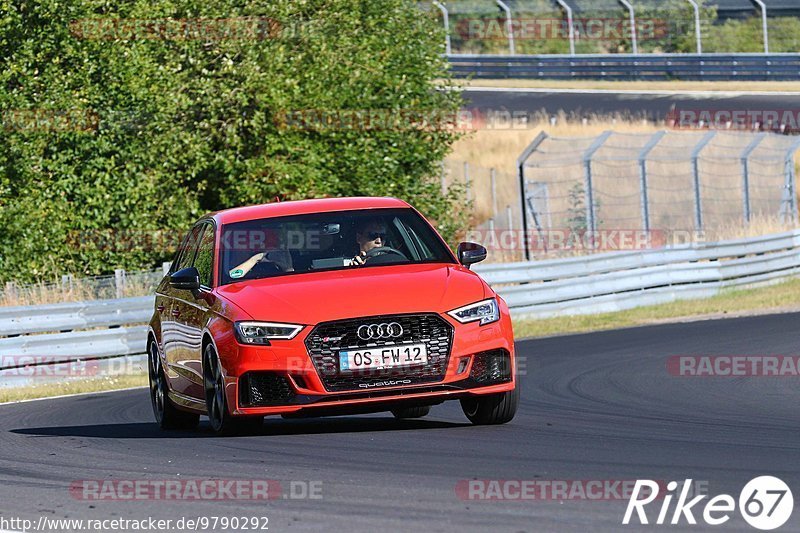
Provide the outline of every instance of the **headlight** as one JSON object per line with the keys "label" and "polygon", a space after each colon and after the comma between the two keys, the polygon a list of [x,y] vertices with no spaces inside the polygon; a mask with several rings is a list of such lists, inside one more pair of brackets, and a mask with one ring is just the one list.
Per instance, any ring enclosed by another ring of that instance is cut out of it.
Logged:
{"label": "headlight", "polygon": [[303,325],[265,322],[235,322],[235,329],[238,340],[243,344],[268,345],[270,340],[288,340],[292,339],[303,329]]}
{"label": "headlight", "polygon": [[449,312],[448,314],[461,323],[466,323],[478,321],[481,326],[487,324],[500,320],[499,307],[495,298],[486,300],[464,306]]}

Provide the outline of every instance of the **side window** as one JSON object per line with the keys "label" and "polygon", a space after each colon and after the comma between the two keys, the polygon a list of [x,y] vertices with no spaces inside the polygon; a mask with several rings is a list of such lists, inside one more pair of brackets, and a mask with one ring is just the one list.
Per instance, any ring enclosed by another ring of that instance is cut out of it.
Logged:
{"label": "side window", "polygon": [[212,281],[213,260],[214,248],[214,227],[210,224],[204,224],[204,230],[200,240],[199,247],[194,262],[194,267],[199,271],[201,285],[207,287],[212,287]]}
{"label": "side window", "polygon": [[177,264],[172,267],[172,272],[177,272],[177,271],[192,265],[200,237],[200,233],[203,229],[203,225],[198,225],[193,228],[185,240],[179,256],[177,260]]}

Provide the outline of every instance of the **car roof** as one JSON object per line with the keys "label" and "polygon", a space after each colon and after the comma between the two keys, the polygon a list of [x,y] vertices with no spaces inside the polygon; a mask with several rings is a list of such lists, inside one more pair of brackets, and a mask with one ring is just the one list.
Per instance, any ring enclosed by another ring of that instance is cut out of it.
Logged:
{"label": "car roof", "polygon": [[279,202],[235,208],[209,214],[221,225],[251,220],[296,215],[351,210],[399,208],[410,208],[409,204],[399,199],[386,197],[349,197],[345,198],[330,198]]}

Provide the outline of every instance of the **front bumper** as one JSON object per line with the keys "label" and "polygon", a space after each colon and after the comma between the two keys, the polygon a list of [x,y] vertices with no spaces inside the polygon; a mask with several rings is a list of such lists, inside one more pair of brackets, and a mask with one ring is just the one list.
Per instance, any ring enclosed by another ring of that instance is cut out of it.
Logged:
{"label": "front bumper", "polygon": [[[404,405],[429,405],[469,396],[507,392],[516,387],[516,368],[511,320],[504,312],[500,321],[482,327],[475,323],[461,324],[447,316],[438,315],[453,328],[452,341],[443,373],[434,380],[394,374],[384,380],[372,380],[350,390],[329,390],[307,350],[306,341],[314,328],[306,327],[296,338],[289,341],[274,341],[271,346],[252,346],[236,343],[233,350],[221,357],[226,371],[226,390],[229,405],[235,406],[234,415],[314,415],[381,411]],[[506,366],[501,379],[485,379],[485,354],[503,354]],[[258,383],[271,394],[251,393],[251,379],[266,380],[266,385]]]}

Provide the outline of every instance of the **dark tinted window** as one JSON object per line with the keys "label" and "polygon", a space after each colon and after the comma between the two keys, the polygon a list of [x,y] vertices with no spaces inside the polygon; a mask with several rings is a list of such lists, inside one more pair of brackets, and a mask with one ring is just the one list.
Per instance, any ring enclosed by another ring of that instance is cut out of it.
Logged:
{"label": "dark tinted window", "polygon": [[214,246],[214,226],[206,222],[204,225],[204,230],[200,238],[200,242],[194,262],[194,266],[199,271],[200,282],[202,286],[208,287],[212,287],[212,274]]}
{"label": "dark tinted window", "polygon": [[223,284],[243,280],[324,270],[371,267],[380,265],[437,262],[454,263],[451,253],[427,222],[411,209],[376,209],[313,214],[256,220],[227,225],[223,228],[220,246],[221,253],[220,264]]}

